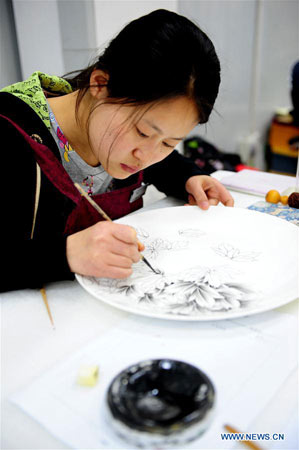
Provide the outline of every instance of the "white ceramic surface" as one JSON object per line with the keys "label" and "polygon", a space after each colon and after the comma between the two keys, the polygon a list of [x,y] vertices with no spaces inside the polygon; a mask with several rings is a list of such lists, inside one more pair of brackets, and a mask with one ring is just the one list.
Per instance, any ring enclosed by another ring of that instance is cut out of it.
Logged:
{"label": "white ceramic surface", "polygon": [[276,308],[296,299],[298,295],[298,227],[283,220],[263,213],[238,208],[210,207],[208,211],[203,211],[196,207],[185,207],[181,206],[149,211],[120,219],[116,222],[130,225],[137,229],[139,239],[146,247],[143,253],[153,267],[161,271],[161,275],[156,275],[141,261],[134,266],[134,272],[129,278],[122,280],[88,277],[76,275],[78,281],[84,289],[103,302],[126,311],[146,316],[166,319],[199,321],[228,319],[255,314]]}

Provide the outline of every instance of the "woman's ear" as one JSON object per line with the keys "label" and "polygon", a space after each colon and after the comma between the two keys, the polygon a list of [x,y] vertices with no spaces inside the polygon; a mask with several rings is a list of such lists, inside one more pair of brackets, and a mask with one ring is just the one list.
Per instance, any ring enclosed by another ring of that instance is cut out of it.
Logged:
{"label": "woman's ear", "polygon": [[106,87],[109,80],[109,75],[105,72],[99,69],[95,69],[91,74],[90,79],[90,94],[94,97],[98,99],[103,98],[103,96],[106,97],[107,93],[107,87]]}

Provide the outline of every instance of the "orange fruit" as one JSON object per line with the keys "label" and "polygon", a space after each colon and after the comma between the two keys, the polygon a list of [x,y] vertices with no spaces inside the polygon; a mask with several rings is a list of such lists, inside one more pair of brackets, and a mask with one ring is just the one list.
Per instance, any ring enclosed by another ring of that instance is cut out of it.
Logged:
{"label": "orange fruit", "polygon": [[283,205],[287,205],[288,203],[288,196],[286,195],[282,196],[281,195],[281,200],[280,200]]}
{"label": "orange fruit", "polygon": [[270,190],[266,195],[266,201],[272,203],[277,204],[280,200],[281,199],[280,194],[277,190]]}

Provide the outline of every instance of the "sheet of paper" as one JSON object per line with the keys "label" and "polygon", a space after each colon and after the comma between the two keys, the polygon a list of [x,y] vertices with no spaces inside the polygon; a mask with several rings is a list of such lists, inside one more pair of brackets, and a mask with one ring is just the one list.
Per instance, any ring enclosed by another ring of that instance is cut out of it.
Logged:
{"label": "sheet of paper", "polygon": [[290,187],[295,186],[295,177],[288,176],[275,174],[264,172],[245,169],[237,173],[226,177],[221,178],[221,183],[227,187],[231,189],[243,192],[251,193],[255,195],[265,196],[268,191],[272,189],[278,190],[280,193]]}
{"label": "sheet of paper", "polygon": [[[111,330],[86,346],[71,357],[43,375],[28,387],[15,394],[11,400],[41,424],[58,439],[71,448],[81,449],[132,448],[116,436],[105,419],[105,394],[110,383],[117,373],[132,363],[151,358],[172,358],[189,362],[197,366],[207,374],[215,385],[217,400],[214,419],[211,426],[201,438],[185,447],[196,449],[216,449],[232,448],[232,441],[221,440],[221,433],[225,432],[223,425],[228,423],[242,431],[254,433],[254,429],[248,428],[271,400],[297,365],[297,320],[290,315],[273,311],[261,315],[218,322],[194,323],[144,319],[132,316],[124,320],[119,327]],[[81,364],[99,365],[99,383],[93,388],[80,386],[75,382]],[[296,449],[298,444],[293,436],[285,437],[284,441],[266,441],[261,443],[263,448],[280,449]],[[276,427],[272,432],[283,433],[287,427],[288,411],[281,411],[280,428]],[[269,426],[265,433],[271,432]]]}

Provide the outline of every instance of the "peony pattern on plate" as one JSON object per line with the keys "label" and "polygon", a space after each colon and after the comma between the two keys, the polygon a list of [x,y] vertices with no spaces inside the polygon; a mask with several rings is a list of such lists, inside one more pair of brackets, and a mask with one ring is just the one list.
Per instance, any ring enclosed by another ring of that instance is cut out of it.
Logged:
{"label": "peony pattern on plate", "polygon": [[259,293],[235,279],[231,270],[227,270],[224,266],[214,267],[199,266],[179,273],[162,273],[158,275],[153,273],[142,263],[138,263],[134,275],[124,280],[103,278],[93,278],[91,282],[97,284],[102,293],[110,296],[125,304],[135,305],[139,310],[154,309],[162,314],[191,315],[200,315],[209,313],[230,311],[248,307],[259,300]]}

